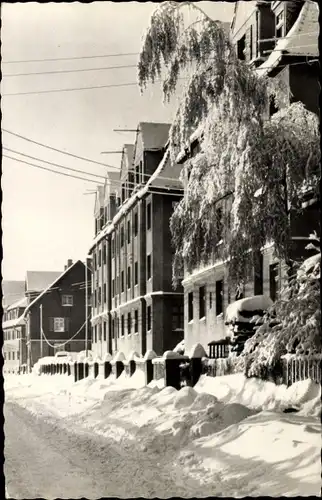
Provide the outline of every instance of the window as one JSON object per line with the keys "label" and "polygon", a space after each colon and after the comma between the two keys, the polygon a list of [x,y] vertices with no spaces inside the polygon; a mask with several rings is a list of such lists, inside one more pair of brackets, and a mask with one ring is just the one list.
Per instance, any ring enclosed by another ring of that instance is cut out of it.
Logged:
{"label": "window", "polygon": [[121,318],[121,336],[124,337],[124,315],[122,315]]}
{"label": "window", "polygon": [[260,252],[256,257],[254,268],[254,294],[257,295],[262,295],[263,293],[263,256]]}
{"label": "window", "polygon": [[183,330],[184,316],[183,306],[181,305],[173,305],[172,308],[172,330]]}
{"label": "window", "polygon": [[249,29],[249,60],[251,61],[253,58],[253,26],[251,25]]}
{"label": "window", "polygon": [[106,243],[103,243],[102,251],[103,253],[103,264],[106,264],[107,261],[106,256],[106,247],[107,249]]}
{"label": "window", "polygon": [[111,324],[111,334],[113,340],[115,337],[115,319],[112,319]]}
{"label": "window", "polygon": [[135,181],[137,185],[140,184],[140,168],[141,167],[137,166],[135,168]]}
{"label": "window", "polygon": [[134,284],[137,285],[138,285],[138,262],[135,262],[134,267]]}
{"label": "window", "polygon": [[64,332],[68,331],[68,328],[69,318],[55,317],[51,318],[50,319],[50,331],[55,332]]}
{"label": "window", "polygon": [[65,306],[73,306],[73,295],[62,295],[62,305]]}
{"label": "window", "polygon": [[282,11],[276,16],[275,33],[276,38],[280,38],[284,36],[284,12]]}
{"label": "window", "polygon": [[151,203],[148,203],[147,206],[147,230],[150,230],[151,228]]}
{"label": "window", "polygon": [[193,292],[189,292],[188,295],[188,321],[192,321],[193,319]]}
{"label": "window", "polygon": [[16,356],[17,360],[19,360],[19,351],[17,351]]}
{"label": "window", "polygon": [[209,308],[212,309],[212,292],[209,292]]}
{"label": "window", "polygon": [[206,316],[205,297],[205,287],[203,286],[199,288],[199,317],[200,319],[205,317]]}
{"label": "window", "polygon": [[124,271],[122,271],[121,274],[121,292],[124,292]]}
{"label": "window", "polygon": [[131,224],[129,220],[127,223],[127,239],[128,245],[131,241]]}
{"label": "window", "polygon": [[93,257],[93,263],[94,271],[97,267],[97,257],[96,252],[94,252]]}
{"label": "window", "polygon": [[97,325],[98,331],[98,342],[101,342],[102,340],[102,325],[100,324]]}
{"label": "window", "polygon": [[115,279],[112,279],[112,298],[114,298],[115,294]]}
{"label": "window", "polygon": [[237,43],[237,55],[238,59],[243,60],[245,60],[245,54],[246,40],[246,36],[244,35]]}
{"label": "window", "polygon": [[102,290],[100,286],[98,289],[98,303],[100,306],[102,299]]}
{"label": "window", "polygon": [[127,287],[130,288],[131,286],[131,267],[128,267],[127,272]]}
{"label": "window", "polygon": [[100,267],[102,263],[102,252],[100,248],[98,256],[98,266]]}
{"label": "window", "polygon": [[223,230],[223,214],[222,207],[218,207],[216,210],[216,219],[217,233],[219,238],[223,237],[222,236]]}
{"label": "window", "polygon": [[15,353],[13,350],[12,355],[12,360],[15,360]]}
{"label": "window", "polygon": [[147,258],[147,279],[148,281],[151,277],[151,255],[148,255]]}
{"label": "window", "polygon": [[111,257],[114,258],[115,256],[115,239],[114,234],[111,241],[111,255],[112,253]]}
{"label": "window", "polygon": [[143,167],[143,163],[141,160],[139,165],[140,179],[143,184],[144,182],[144,176]]}
{"label": "window", "polygon": [[269,266],[269,281],[270,293],[270,297],[274,302],[277,298],[278,290],[278,279],[279,275],[278,270],[278,265],[277,263]]}
{"label": "window", "polygon": [[147,330],[150,331],[151,329],[151,319],[152,313],[150,304],[147,308]]}
{"label": "window", "polygon": [[106,282],[103,286],[103,303],[106,303],[107,301],[107,286]]}
{"label": "window", "polygon": [[131,321],[132,317],[131,319],[131,313],[129,313],[128,312],[127,319],[128,335],[131,335],[131,330],[132,326]]}
{"label": "window", "polygon": [[223,313],[223,280],[218,280],[220,281],[216,281],[216,314],[217,316]]}
{"label": "window", "polygon": [[135,310],[134,313],[134,332],[137,333],[138,331],[138,310]]}
{"label": "window", "polygon": [[8,355],[8,360],[12,359],[11,358],[11,353],[9,350]]}
{"label": "window", "polygon": [[120,232],[120,237],[121,241],[120,243],[121,245],[121,249],[124,245],[124,228],[122,225]]}
{"label": "window", "polygon": [[138,214],[139,213],[135,212],[134,217],[134,236],[137,236],[138,232]]}

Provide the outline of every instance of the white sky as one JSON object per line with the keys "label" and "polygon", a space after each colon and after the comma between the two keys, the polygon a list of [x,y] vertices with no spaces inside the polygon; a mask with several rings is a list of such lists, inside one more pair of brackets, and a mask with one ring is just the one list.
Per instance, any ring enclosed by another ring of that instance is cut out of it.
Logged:
{"label": "white sky", "polygon": [[[134,141],[135,133],[112,132],[114,128],[136,128],[138,121],[170,122],[175,104],[163,107],[160,87],[150,88],[142,98],[137,86],[41,94],[4,96],[10,93],[104,85],[136,81],[136,68],[61,74],[5,77],[9,74],[85,68],[98,68],[136,63],[138,56],[129,56],[75,60],[5,64],[6,61],[85,56],[139,52],[141,39],[156,4],[131,2],[55,3],[28,3],[2,3],[2,128],[47,145],[98,161],[109,163],[119,167],[120,155],[100,155],[101,151],[120,150],[123,144]],[[24,279],[26,270],[62,270],[68,258],[84,258],[94,235],[94,195],[83,195],[86,190],[95,188],[95,184],[54,174],[3,158],[2,186],[3,194],[2,214],[3,246],[2,279]],[[104,175],[106,168],[51,151],[2,131],[3,146],[49,161],[86,171]],[[215,19],[230,21],[233,13],[233,2],[197,2]],[[32,163],[31,159],[18,157]],[[19,156],[3,151],[12,156]]]}

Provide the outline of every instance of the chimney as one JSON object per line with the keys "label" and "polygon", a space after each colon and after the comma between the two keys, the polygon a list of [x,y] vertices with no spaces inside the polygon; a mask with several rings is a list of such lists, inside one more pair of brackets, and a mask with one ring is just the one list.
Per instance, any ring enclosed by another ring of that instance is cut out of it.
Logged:
{"label": "chimney", "polygon": [[71,267],[73,263],[74,262],[70,259],[68,259],[67,264],[67,268]]}
{"label": "chimney", "polygon": [[68,270],[67,269],[67,265],[64,265],[64,271]]}

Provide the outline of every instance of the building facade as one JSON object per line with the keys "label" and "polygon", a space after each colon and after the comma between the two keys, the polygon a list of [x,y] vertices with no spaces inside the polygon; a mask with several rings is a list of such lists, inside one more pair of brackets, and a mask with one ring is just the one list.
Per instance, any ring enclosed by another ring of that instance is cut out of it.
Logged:
{"label": "building facade", "polygon": [[27,305],[27,298],[23,296],[23,298],[7,307],[3,314],[3,321],[2,325],[3,335],[3,343],[4,373],[19,373],[26,359],[26,326],[22,316]]}
{"label": "building facade", "polygon": [[[318,6],[313,2],[297,2],[287,1],[266,3],[262,2],[237,2],[231,28],[231,36],[239,58],[248,62],[258,74],[281,79],[289,90],[289,103],[300,101],[311,111],[318,114],[319,91],[318,52]],[[186,272],[182,283],[184,287],[184,329],[185,347],[188,351],[195,343],[200,342],[206,349],[209,342],[222,339],[230,334],[225,322],[225,312],[229,304],[239,299],[256,295],[268,295],[274,302],[286,276],[286,268],[284,263],[275,258],[273,245],[267,245],[258,257],[258,263],[253,273],[253,279],[241,290],[229,290],[225,262],[211,258],[207,267],[198,267],[190,273]],[[305,249],[309,235],[315,231],[320,235],[320,218],[319,201],[314,193],[307,192],[303,197],[303,212],[290,215],[291,229],[293,238],[292,255],[293,260],[299,260],[310,256],[310,252]],[[179,155],[178,160],[182,164],[199,152],[198,133],[191,140],[191,144],[184,154]],[[221,204],[221,209],[228,212],[231,208],[232,198],[227,197]],[[269,117],[276,111],[273,104],[268,112]]]}
{"label": "building facade", "polygon": [[85,298],[86,269],[88,281],[90,282],[90,272],[83,262],[78,261],[73,264],[70,259],[63,273],[59,273],[49,285],[41,293],[34,291],[35,285],[31,287],[33,291],[28,292],[28,304],[22,316],[26,325],[27,364],[29,371],[40,357],[53,356],[57,351],[62,350],[72,352],[78,352],[90,348],[91,338],[91,328],[88,329],[88,337],[86,346],[86,323],[89,319],[89,307],[86,315]]}
{"label": "building facade", "polygon": [[120,351],[127,355],[133,351],[143,356],[147,349],[153,349],[158,355],[174,347],[183,337],[183,289],[174,290],[172,286],[172,251],[169,223],[174,206],[182,197],[182,185],[179,180],[180,166],[171,168],[166,150],[169,128],[169,124],[149,123],[139,123],[135,145],[124,145],[121,163],[121,171],[118,179],[110,178],[103,189],[98,190],[96,201],[96,217],[103,214],[103,227],[96,221],[96,228],[100,228],[96,235],[90,251],[93,263],[92,296],[93,351],[102,358],[106,352],[113,353]]}

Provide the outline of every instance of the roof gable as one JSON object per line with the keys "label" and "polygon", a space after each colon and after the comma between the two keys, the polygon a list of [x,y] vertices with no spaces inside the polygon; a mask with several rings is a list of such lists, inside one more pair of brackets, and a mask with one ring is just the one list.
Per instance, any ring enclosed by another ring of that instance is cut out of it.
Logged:
{"label": "roof gable", "polygon": [[59,276],[56,277],[51,284],[48,285],[27,307],[24,312],[24,317],[30,309],[52,288],[56,286],[59,282],[71,272],[71,270],[75,268],[75,266],[80,265],[84,267],[85,270],[85,264],[80,260],[78,260],[69,267],[62,273],[59,273]]}
{"label": "roof gable", "polygon": [[26,292],[33,292],[37,291],[40,292],[44,290],[51,282],[61,275],[61,271],[56,272],[52,271],[27,271],[26,276]]}
{"label": "roof gable", "polygon": [[25,296],[25,281],[20,281],[2,280],[2,304],[3,308],[6,308],[20,299]]}
{"label": "roof gable", "polygon": [[133,166],[133,162],[134,158],[133,159],[135,146],[134,144],[124,144],[122,151],[121,167],[120,174],[120,178],[123,179],[127,174],[129,169]]}

